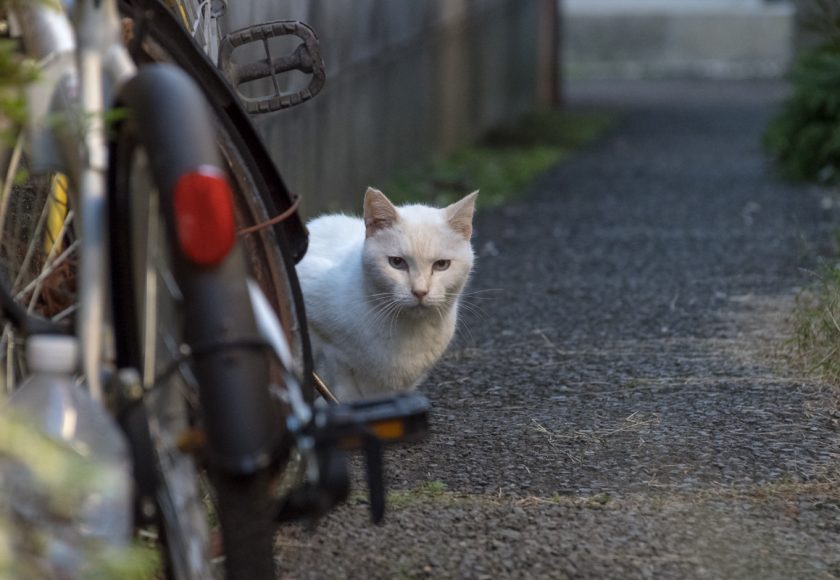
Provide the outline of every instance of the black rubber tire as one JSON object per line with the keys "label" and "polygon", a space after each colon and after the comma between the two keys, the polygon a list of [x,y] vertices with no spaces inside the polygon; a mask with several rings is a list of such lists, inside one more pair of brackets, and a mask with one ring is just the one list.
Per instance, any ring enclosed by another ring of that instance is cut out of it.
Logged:
{"label": "black rubber tire", "polygon": [[[263,519],[270,518],[275,503],[271,502],[268,493],[273,481],[269,473],[263,472],[254,476],[246,477],[234,477],[221,474],[217,474],[211,479],[217,493],[217,514],[222,529],[226,576],[227,580],[275,579],[274,560],[267,560],[264,556],[269,547],[273,549],[273,535],[266,535],[261,525],[255,525],[254,518]],[[267,538],[272,540],[270,547],[265,544]]]}
{"label": "black rubber tire", "polygon": [[[257,336],[245,282],[246,263],[239,246],[219,265],[212,268],[190,266],[170,241],[175,239],[169,205],[173,184],[184,169],[221,164],[212,136],[212,123],[197,92],[165,93],[171,82],[192,84],[181,72],[168,65],[150,65],[126,85],[121,103],[126,117],[116,128],[111,150],[109,193],[115,340],[119,367],[142,369],[144,383],[157,391],[178,394],[180,385],[171,381],[189,382],[184,372],[162,373],[157,358],[149,374],[144,353],[145,299],[151,295],[141,286],[152,251],[145,236],[153,219],[170,233],[161,237],[178,290],[172,295],[183,295],[182,308],[159,308],[162,292],[156,294],[154,317],[168,310],[173,317],[160,321],[160,327],[170,325],[174,345],[211,339],[235,344],[238,339]],[[260,455],[239,464],[225,464],[229,457],[221,453],[214,470],[215,506],[222,529],[226,578],[274,579],[274,523],[271,517],[269,480],[273,466]],[[263,433],[264,447],[274,451],[283,433],[266,433],[266,421],[282,422],[277,408],[272,412],[268,386],[269,352],[236,345],[230,349],[184,360],[198,381],[201,403],[177,424],[200,424],[209,439],[208,447],[213,447],[213,434],[225,433],[218,423],[218,407],[226,405],[243,409],[242,417],[257,426],[230,438],[240,437],[243,445],[253,443],[254,437]],[[156,464],[157,502],[164,501],[172,493],[161,474],[172,457],[181,454],[177,461],[192,461],[174,445],[153,444],[151,458],[147,441],[136,441],[133,450],[136,469],[142,470]],[[174,578],[179,567],[172,564],[191,538],[178,538],[178,523],[166,524],[165,536],[170,548],[168,572]],[[244,385],[263,384],[265,393],[241,400]],[[208,396],[207,383],[216,383],[227,394],[221,399]],[[161,348],[161,358],[171,355],[167,363],[177,362],[178,353]],[[200,482],[195,468],[194,489],[185,494],[199,496]],[[239,467],[244,474],[237,476],[221,475]],[[137,481],[148,480],[149,473],[137,473]],[[159,503],[162,515],[175,510]],[[149,163],[136,165],[137,155],[142,155]],[[153,207],[159,207],[159,216],[148,216]],[[158,330],[152,340],[158,350]],[[215,446],[226,451],[224,440]],[[144,175],[132,174],[137,166]],[[209,558],[208,545],[203,552]]]}
{"label": "black rubber tire", "polygon": [[[133,18],[135,39],[131,43],[132,55],[139,64],[151,62],[171,62],[182,69],[196,81],[211,109],[216,126],[216,140],[228,165],[230,177],[235,189],[240,225],[246,227],[266,220],[289,208],[293,199],[261,139],[229,84],[160,0],[118,0],[122,16]],[[259,233],[245,236],[246,251],[253,274],[276,311],[287,334],[297,365],[292,371],[300,382],[305,400],[311,403],[315,397],[312,379],[313,365],[302,294],[294,266],[304,255],[308,242],[308,233],[298,213]]]}

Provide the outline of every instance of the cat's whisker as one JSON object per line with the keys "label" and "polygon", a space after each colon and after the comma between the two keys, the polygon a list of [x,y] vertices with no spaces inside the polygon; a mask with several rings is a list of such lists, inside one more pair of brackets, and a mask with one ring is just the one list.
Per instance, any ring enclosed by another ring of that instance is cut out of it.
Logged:
{"label": "cat's whisker", "polygon": [[458,325],[459,327],[463,325],[468,331],[471,326],[473,320],[477,319],[469,313],[465,314],[462,312],[458,312]]}
{"label": "cat's whisker", "polygon": [[469,342],[475,342],[475,338],[471,326],[465,318],[459,314],[458,319],[458,334],[466,333]]}
{"label": "cat's whisker", "polygon": [[395,303],[389,312],[389,334],[393,336],[394,328],[395,328],[397,319],[402,310],[400,303]]}
{"label": "cat's whisker", "polygon": [[494,300],[498,298],[495,296],[486,296],[484,295],[494,291],[487,290],[489,291],[462,292],[464,293],[448,292],[444,295],[449,296],[458,296],[464,298],[469,298],[475,300]]}
{"label": "cat's whisker", "polygon": [[375,325],[381,322],[388,320],[392,311],[399,306],[399,301],[392,299],[390,301],[378,307],[375,311],[376,313],[374,318],[370,324]]}
{"label": "cat's whisker", "polygon": [[434,310],[436,310],[439,316],[441,323],[445,323],[445,317],[444,312],[446,311],[442,308],[437,308]]}
{"label": "cat's whisker", "polygon": [[459,308],[461,308],[469,314],[478,318],[485,318],[489,315],[483,308],[466,300],[461,300],[459,303]]}
{"label": "cat's whisker", "polygon": [[497,301],[498,299],[494,297],[475,296],[469,295],[463,295],[460,297],[465,298],[467,298],[473,301],[479,301],[490,302]]}
{"label": "cat's whisker", "polygon": [[393,336],[396,325],[397,319],[402,310],[402,305],[398,302],[394,302],[394,308],[391,309],[391,316],[389,326],[389,336]]}
{"label": "cat's whisker", "polygon": [[370,308],[370,312],[375,315],[380,313],[386,307],[391,304],[392,300],[388,299],[384,299],[376,301],[371,300],[367,301]]}
{"label": "cat's whisker", "polygon": [[390,297],[395,297],[396,293],[392,290],[392,291],[368,294],[367,297],[371,298]]}
{"label": "cat's whisker", "polygon": [[368,301],[374,306],[378,306],[389,303],[397,299],[393,296],[387,297],[383,297],[385,296],[379,298]]}
{"label": "cat's whisker", "polygon": [[503,288],[492,288],[488,289],[465,290],[460,294],[467,296],[481,294],[498,294],[503,293],[507,290]]}
{"label": "cat's whisker", "polygon": [[376,309],[385,306],[394,302],[398,301],[398,296],[394,293],[384,293],[380,296],[367,301]]}
{"label": "cat's whisker", "polygon": [[375,324],[384,323],[383,325],[387,324],[389,333],[391,334],[395,322],[398,315],[402,310],[402,306],[398,300],[393,300],[381,308],[380,314],[374,321]]}

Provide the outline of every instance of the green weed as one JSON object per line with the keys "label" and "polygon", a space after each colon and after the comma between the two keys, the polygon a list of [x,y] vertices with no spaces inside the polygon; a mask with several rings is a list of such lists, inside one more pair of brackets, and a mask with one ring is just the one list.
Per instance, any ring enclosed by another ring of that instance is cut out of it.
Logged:
{"label": "green weed", "polygon": [[764,148],[775,158],[782,174],[789,179],[833,183],[840,182],[840,81],[840,6],[828,0],[801,3],[802,19],[816,39],[816,45],[802,52],[789,74],[793,91],[778,114],[770,123],[764,136]]}
{"label": "green weed", "polygon": [[447,157],[395,175],[385,189],[390,198],[400,203],[418,202],[444,206],[477,189],[481,190],[481,203],[482,207],[501,204],[519,195],[528,184],[576,149],[600,136],[614,121],[613,115],[549,110],[526,114],[514,123],[496,128],[488,133],[475,145],[460,150]]}
{"label": "green weed", "polygon": [[797,298],[793,316],[794,326],[793,344],[796,349],[811,371],[816,372],[823,379],[836,384],[840,383],[840,302],[840,264],[823,267],[818,274],[818,282],[810,288],[800,293]]}
{"label": "green weed", "polygon": [[406,490],[393,491],[388,494],[387,501],[388,506],[396,509],[408,507],[421,503],[440,501],[452,501],[454,497],[443,482],[436,480],[417,485],[414,489]]}

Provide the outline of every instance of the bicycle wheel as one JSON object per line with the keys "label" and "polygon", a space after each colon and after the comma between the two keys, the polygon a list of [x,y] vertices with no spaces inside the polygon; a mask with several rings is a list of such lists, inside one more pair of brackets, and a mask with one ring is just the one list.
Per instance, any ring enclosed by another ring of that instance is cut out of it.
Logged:
{"label": "bicycle wheel", "polygon": [[[71,322],[77,306],[75,276],[78,258],[74,219],[66,177],[60,174],[16,180],[16,176],[27,174],[26,160],[22,153],[22,135],[13,154],[7,157],[0,187],[0,282],[17,309],[35,318],[56,323]],[[4,321],[0,340],[0,385],[6,393],[12,392],[27,373],[22,346],[24,341],[11,317]]]}
{"label": "bicycle wheel", "polygon": [[[262,223],[291,208],[292,198],[236,98],[218,72],[163,5],[155,0],[120,0],[120,12],[128,18],[140,13],[147,21],[143,38],[133,52],[139,63],[165,61],[175,63],[197,80],[211,108],[215,129],[213,137],[222,153],[224,169],[233,188],[238,228],[243,229]],[[51,258],[42,249],[43,223],[30,217],[54,214],[56,205],[68,205],[67,200],[56,202],[45,185],[50,179],[30,180],[25,184],[12,186],[17,170],[26,165],[24,157],[18,156],[9,162],[4,156],[0,169],[9,169],[3,173],[3,194],[0,198],[0,226],[4,247],[0,256],[0,283],[19,283],[13,293],[21,305],[36,316],[71,322],[76,308],[75,283],[75,238],[71,211],[61,218],[67,227],[55,230],[68,239],[55,246],[61,250]],[[312,362],[302,297],[294,266],[306,251],[307,235],[299,216],[293,212],[288,219],[242,237],[251,275],[258,283],[279,317],[292,351],[295,368],[289,369],[297,378],[308,401],[313,401]],[[5,322],[0,340],[0,388],[13,389],[17,379],[25,373],[19,353],[19,340],[12,326]],[[24,296],[19,291],[34,282],[38,288]],[[17,232],[10,239],[5,234],[11,231]]]}
{"label": "bicycle wheel", "polygon": [[[272,454],[282,434],[280,412],[269,392],[269,354],[260,346],[246,285],[247,265],[239,245],[212,264],[196,264],[173,214],[184,179],[199,175],[199,188],[213,188],[221,164],[200,93],[183,73],[168,65],[149,65],[127,84],[122,94],[127,118],[118,125],[112,146],[110,183],[112,264],[115,339],[119,367],[139,368],[145,393],[144,400],[157,474],[157,501],[165,533],[170,574],[177,579],[210,576],[208,519],[197,464],[184,441],[198,432],[206,436],[209,468],[222,535],[227,578],[273,578],[273,535],[269,491]],[[203,200],[212,198],[210,190],[201,192]],[[144,464],[148,458],[139,457],[135,463]]]}
{"label": "bicycle wheel", "polygon": [[[237,209],[237,222],[242,229],[266,222],[276,216],[293,208],[293,199],[238,99],[220,73],[164,5],[157,0],[119,0],[122,15],[133,20],[133,37],[130,43],[132,55],[138,63],[157,62],[171,62],[180,67],[195,80],[211,108],[216,140],[222,153],[234,192]],[[311,378],[313,367],[302,295],[294,265],[305,253],[308,241],[307,233],[299,214],[292,212],[287,219],[243,237],[252,273],[277,313],[287,336],[296,365],[292,371],[301,385],[305,399],[312,403],[314,391]]]}

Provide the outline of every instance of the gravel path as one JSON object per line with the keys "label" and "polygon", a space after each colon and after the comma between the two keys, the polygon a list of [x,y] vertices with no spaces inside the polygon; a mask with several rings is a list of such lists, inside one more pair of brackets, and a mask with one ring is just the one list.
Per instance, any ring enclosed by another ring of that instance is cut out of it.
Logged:
{"label": "gravel path", "polygon": [[296,526],[286,529],[279,541],[281,565],[289,578],[840,578],[840,506],[837,391],[798,374],[780,353],[790,325],[786,317],[816,255],[826,251],[837,216],[826,191],[782,183],[771,174],[759,146],[761,132],[784,90],[774,83],[695,83],[590,85],[574,90],[574,102],[624,110],[623,120],[608,136],[541,178],[521,201],[479,215],[476,242],[479,258],[471,302],[480,312],[423,387],[434,404],[433,436],[420,446],[391,453],[392,508],[383,527],[371,527],[361,495],[321,523],[314,534]]}

